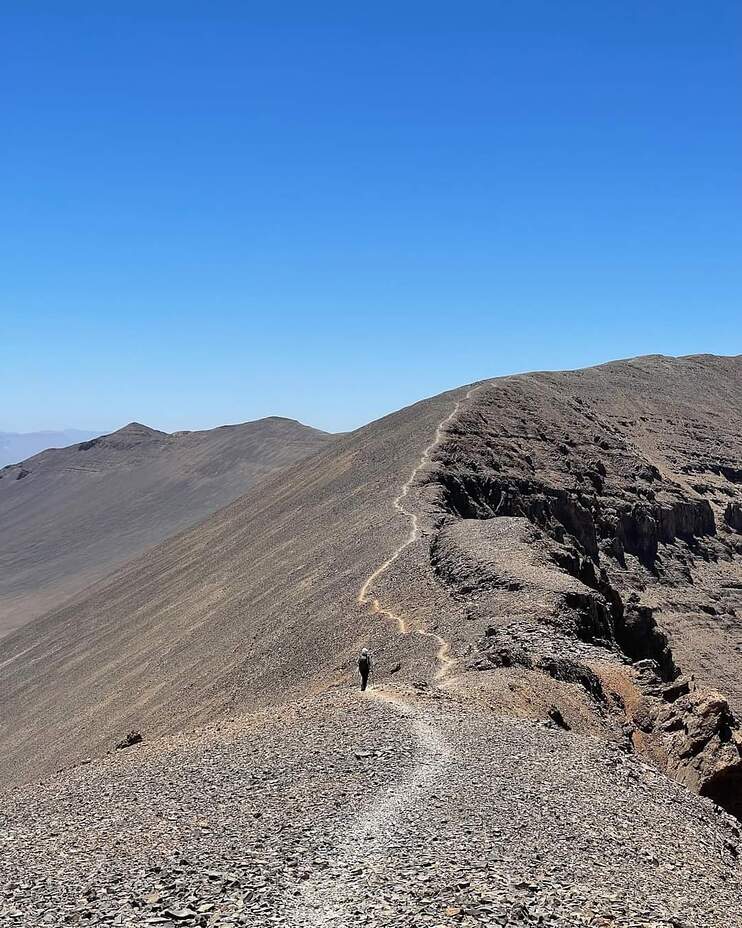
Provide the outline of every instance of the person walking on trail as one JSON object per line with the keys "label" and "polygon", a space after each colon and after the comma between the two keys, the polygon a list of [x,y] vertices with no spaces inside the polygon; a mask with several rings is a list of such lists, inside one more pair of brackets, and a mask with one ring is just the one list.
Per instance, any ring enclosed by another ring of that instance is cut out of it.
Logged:
{"label": "person walking on trail", "polygon": [[364,647],[361,651],[358,660],[358,668],[361,679],[361,691],[366,691],[369,676],[372,671],[372,661],[371,656],[367,648]]}

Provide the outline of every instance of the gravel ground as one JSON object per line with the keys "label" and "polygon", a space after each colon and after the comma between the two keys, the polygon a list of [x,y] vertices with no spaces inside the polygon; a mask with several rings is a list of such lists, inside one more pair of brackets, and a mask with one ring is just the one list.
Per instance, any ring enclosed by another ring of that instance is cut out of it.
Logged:
{"label": "gravel ground", "polygon": [[387,686],[366,695],[340,691],[175,739],[137,745],[0,796],[0,925],[168,925],[403,926],[516,925],[726,928],[736,923],[741,884],[735,821],[638,760],[601,741],[550,728],[540,723],[499,718],[473,699]]}

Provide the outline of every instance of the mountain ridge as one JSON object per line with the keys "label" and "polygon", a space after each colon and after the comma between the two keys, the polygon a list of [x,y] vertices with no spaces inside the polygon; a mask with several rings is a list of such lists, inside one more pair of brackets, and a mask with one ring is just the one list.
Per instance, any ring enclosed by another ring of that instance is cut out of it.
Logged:
{"label": "mountain ridge", "polygon": [[54,447],[64,447],[79,442],[86,441],[102,433],[94,430],[70,429],[62,430],[43,430],[25,433],[19,432],[6,432],[0,431],[0,468],[13,464],[21,463],[28,458],[44,450]]}
{"label": "mountain ridge", "polygon": [[332,440],[332,436],[290,420],[270,418],[217,429],[169,434],[133,421],[120,429],[59,449],[47,449],[0,471],[0,626],[1,634],[52,607],[143,550],[227,504],[256,481]]}
{"label": "mountain ridge", "polygon": [[[409,924],[553,925],[558,928],[702,925],[729,928],[742,890],[739,796],[742,788],[742,628],[742,536],[733,514],[742,497],[736,477],[742,455],[742,358],[625,360],[575,372],[543,372],[488,380],[421,401],[339,438],[266,480],[199,524],[179,533],[0,643],[0,774],[14,789],[0,794],[21,850],[0,843],[0,863],[21,888],[10,892],[35,926],[49,911],[79,914],[92,869],[105,847],[108,864],[84,899],[85,910],[138,924],[143,917],[223,924],[339,928],[355,920],[385,928]],[[361,645],[375,656],[370,690],[357,693],[352,674]],[[60,867],[64,883],[50,890],[43,875]]]}
{"label": "mountain ridge", "polygon": [[[412,471],[420,452],[429,442],[425,435],[432,435],[445,416],[437,413],[450,413],[448,406],[464,396],[472,388],[468,386],[420,402],[376,421],[336,440],[328,447],[293,466],[279,477],[262,484],[259,492],[249,493],[228,506],[217,515],[201,525],[196,532],[184,532],[154,551],[143,561],[127,564],[120,575],[122,591],[127,588],[127,576],[134,578],[139,570],[154,577],[159,569],[165,570],[167,575],[177,576],[179,558],[187,571],[191,568],[184,565],[193,565],[194,577],[203,575],[199,583],[200,592],[190,607],[182,603],[186,613],[192,612],[197,600],[203,601],[203,606],[195,606],[195,616],[207,610],[197,622],[196,627],[210,614],[209,625],[219,628],[219,623],[214,625],[214,606],[221,612],[230,603],[223,619],[224,629],[237,628],[245,621],[250,622],[249,614],[254,607],[248,607],[248,613],[243,620],[234,610],[234,604],[244,598],[247,605],[256,591],[240,564],[244,554],[242,544],[254,544],[253,538],[265,536],[259,546],[262,551],[270,551],[272,546],[277,544],[280,549],[288,550],[300,543],[290,526],[298,527],[297,518],[304,521],[306,509],[306,492],[317,493],[320,487],[322,503],[312,496],[314,506],[320,505],[322,524],[327,524],[330,533],[341,532],[341,528],[349,519],[348,513],[358,509],[358,500],[364,498],[372,507],[381,507],[372,520],[377,536],[369,536],[365,544],[371,546],[365,556],[371,559],[367,562],[371,567],[377,543],[383,543],[389,532],[396,537],[398,515],[387,500],[390,477],[379,477],[377,461],[379,453],[384,456],[384,467],[399,468],[402,454],[408,462],[391,482],[401,486]],[[645,465],[643,461],[647,452],[638,450],[635,438],[627,446],[623,437],[617,443],[611,434],[626,427],[621,425],[622,405],[629,400],[621,399],[622,393],[612,399],[614,380],[629,397],[633,408],[633,415],[657,403],[667,402],[664,394],[671,390],[678,391],[683,383],[682,393],[672,401],[677,405],[678,401],[691,406],[709,402],[716,403],[717,375],[724,371],[730,385],[739,388],[739,358],[701,358],[692,356],[682,359],[643,358],[611,363],[576,372],[549,372],[518,375],[481,382],[479,390],[473,394],[472,401],[462,412],[462,421],[468,422],[473,414],[471,409],[481,409],[483,415],[501,417],[514,416],[513,438],[506,438],[502,460],[513,459],[516,469],[521,467],[521,452],[512,450],[529,442],[537,447],[554,448],[565,439],[553,437],[546,445],[535,433],[524,432],[519,439],[518,434],[523,428],[516,423],[526,415],[549,415],[549,408],[534,407],[534,399],[545,390],[554,393],[554,403],[567,383],[575,385],[568,387],[577,391],[573,412],[565,406],[564,422],[574,415],[581,431],[587,428],[600,431],[600,441],[610,446],[625,447],[629,450],[619,453],[618,468],[638,468],[637,475]],[[365,610],[356,601],[357,590],[340,591],[333,579],[330,585],[337,590],[332,598],[335,603],[342,603],[343,619],[337,615],[337,605],[331,606],[338,628],[346,628],[345,636]],[[579,473],[567,471],[559,479],[574,482],[578,477],[578,494],[596,493],[594,482],[599,485],[605,478],[589,469],[593,466],[588,461],[587,468]],[[607,420],[603,413],[600,421],[590,410],[594,400],[589,400],[587,404],[579,396],[587,377],[589,388],[596,391],[596,396],[604,397],[601,402],[614,403],[615,410]],[[420,486],[412,487],[413,499],[418,499],[423,491],[449,492],[444,484],[432,479],[439,468],[437,461],[431,461],[426,473],[421,474]],[[269,679],[279,669],[274,660],[275,668],[266,675],[256,664],[253,672],[257,674],[247,688],[260,702],[268,697],[259,695],[262,681]],[[309,653],[302,653],[300,666],[313,666],[309,656],[320,646],[311,644],[313,634],[308,634],[310,626],[302,631],[296,630]],[[268,516],[272,499],[281,500],[282,509],[293,499],[299,505],[295,515],[285,511],[282,516]],[[283,574],[284,569],[271,554],[266,562],[262,553],[255,557],[253,569],[260,564],[259,571],[277,569]],[[316,525],[312,522],[301,529],[302,544],[310,545],[308,550],[316,545]],[[502,408],[488,407],[484,402],[488,395],[509,395],[508,391],[512,392],[513,400],[507,400]],[[454,447],[458,430],[461,426],[456,421],[452,426],[446,443],[435,452],[438,456],[445,454],[447,447]],[[228,689],[236,685],[241,692],[251,675],[243,680],[236,664],[225,679],[234,678]],[[668,485],[668,492],[675,495],[690,492],[694,498],[701,498],[695,490],[685,490],[683,484],[674,479]],[[139,597],[143,614],[155,616],[159,607],[151,600]],[[646,380],[659,384],[668,377],[672,383],[663,384],[655,396],[643,386]],[[311,573],[317,576],[322,569],[326,571],[322,582],[326,585],[333,574],[329,561],[324,568],[318,565]],[[635,421],[642,427],[641,444],[651,440],[651,431],[642,423],[640,415]],[[596,440],[595,434],[590,433],[590,446],[595,448],[596,457],[607,453]],[[263,630],[257,635],[265,634],[272,640],[277,634],[265,625],[265,618],[259,618],[259,626]],[[362,506],[354,518],[360,518],[363,532],[368,533],[369,525]],[[738,688],[731,677],[725,676],[724,683],[737,700]],[[712,482],[726,491],[727,481],[722,477],[713,476]],[[328,514],[343,511],[342,521],[327,522]],[[215,572],[227,580],[205,582],[204,578]],[[161,618],[154,625],[149,619],[145,637],[149,637],[155,630]],[[621,487],[632,487],[634,478],[620,477]],[[727,527],[720,507],[715,522],[722,527]],[[534,454],[523,451],[523,459],[529,472],[533,466],[527,462]],[[569,445],[565,444],[554,460],[571,453]],[[203,710],[209,703],[208,698],[202,708],[192,707],[196,717],[203,717]],[[556,430],[569,441],[569,428],[558,426]],[[351,544],[347,551],[353,551],[358,545],[349,538],[341,547]],[[283,583],[291,584],[288,577],[297,577],[296,570],[291,568]],[[225,589],[227,597],[223,605],[219,605],[221,588]],[[301,571],[307,573],[306,557],[300,557]],[[671,420],[663,418],[664,428],[676,428]],[[163,644],[155,644],[156,638],[149,646],[155,654]],[[458,453],[469,457],[473,452],[474,446]],[[677,470],[678,460],[662,464]],[[481,426],[477,424],[471,429],[472,438],[476,436]],[[356,643],[363,639],[351,632],[350,640]],[[414,546],[405,553],[404,561],[416,550]],[[225,643],[232,640],[233,631],[226,633]],[[268,580],[266,575],[266,582],[275,589],[276,579]],[[596,553],[595,543],[591,541],[587,548]],[[179,707],[176,712],[182,712],[185,706],[176,698]],[[699,392],[698,377],[703,383],[703,392]],[[254,591],[249,594],[239,591],[245,587]],[[584,547],[587,537],[578,533]],[[345,652],[345,661],[350,659],[351,649]],[[412,429],[406,436],[401,433],[411,425]],[[277,607],[281,612],[278,602],[282,597],[276,591]],[[276,680],[271,683],[270,691],[275,692]],[[244,539],[239,546],[235,547],[236,538]],[[205,717],[210,718],[213,710],[207,709]],[[165,588],[172,589],[172,582],[168,580]],[[204,558],[203,567],[199,565],[199,556]],[[678,471],[678,477],[684,481],[688,480]],[[344,510],[343,498],[347,500],[347,511]],[[720,445],[719,455],[724,455],[724,448]],[[571,530],[576,532],[578,525],[574,523]],[[330,487],[335,487],[339,495],[333,493]],[[334,550],[334,544],[330,538],[330,549]],[[568,518],[567,510],[560,518]],[[422,588],[428,588],[429,584],[425,581]],[[94,601],[102,594],[96,592]],[[265,599],[264,591],[258,601]],[[50,632],[53,623],[48,619]],[[728,498],[722,494],[719,498],[724,500]],[[82,609],[80,614],[85,614],[88,610]],[[342,570],[343,576],[347,571],[347,567]],[[284,628],[280,634],[289,632]],[[167,649],[174,647],[172,641]],[[99,583],[95,590],[102,589]],[[217,702],[224,701],[221,695]],[[371,503],[371,497],[378,502]],[[115,590],[116,579],[112,581]],[[648,488],[647,493],[655,492]],[[419,543],[425,543],[424,537]],[[344,496],[349,491],[351,496]]]}

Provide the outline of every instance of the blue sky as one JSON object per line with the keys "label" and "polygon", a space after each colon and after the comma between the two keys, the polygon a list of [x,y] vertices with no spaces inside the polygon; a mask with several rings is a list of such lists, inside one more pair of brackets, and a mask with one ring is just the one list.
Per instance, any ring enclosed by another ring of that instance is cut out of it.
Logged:
{"label": "blue sky", "polygon": [[0,429],[115,428],[134,418],[163,429],[198,428],[281,413],[330,430],[351,428],[431,393],[477,379],[520,370],[574,367],[642,353],[742,352],[742,4],[735,2],[597,2],[378,2],[362,4],[213,2],[40,3],[4,2],[0,54],[2,113],[0,345]]}

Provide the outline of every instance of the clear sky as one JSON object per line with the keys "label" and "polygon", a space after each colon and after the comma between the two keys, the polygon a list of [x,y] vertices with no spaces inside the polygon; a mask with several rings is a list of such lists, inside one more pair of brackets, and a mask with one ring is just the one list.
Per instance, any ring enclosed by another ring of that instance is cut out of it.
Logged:
{"label": "clear sky", "polygon": [[574,367],[642,353],[742,353],[742,4],[737,0],[547,0],[303,2],[5,0],[0,31],[2,118],[0,213],[0,431],[71,427],[111,429],[133,419],[167,430],[205,427],[281,413],[333,431],[350,428],[430,394],[473,380],[519,370]]}

